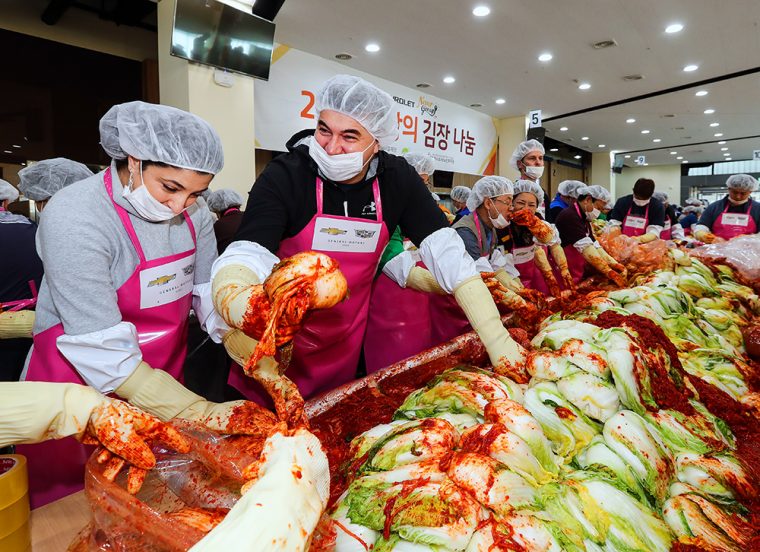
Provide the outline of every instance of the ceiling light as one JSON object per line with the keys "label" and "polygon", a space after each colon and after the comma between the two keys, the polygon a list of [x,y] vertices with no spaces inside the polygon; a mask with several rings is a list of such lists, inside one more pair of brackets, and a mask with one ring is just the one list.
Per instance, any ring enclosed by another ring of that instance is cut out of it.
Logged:
{"label": "ceiling light", "polygon": [[544,53],[543,53],[538,56],[538,60],[542,62],[547,62],[552,60],[554,56],[550,53],[546,52]]}
{"label": "ceiling light", "polygon": [[727,151],[728,149],[727,147],[723,147],[719,149],[721,149],[721,151]]}
{"label": "ceiling light", "polygon": [[12,154],[12,151],[10,150],[4,150],[4,153],[8,154]]}
{"label": "ceiling light", "polygon": [[683,159],[682,164],[687,164],[688,162],[688,160],[684,160]]}
{"label": "ceiling light", "polygon": [[731,154],[729,152],[725,152],[724,154],[723,152],[723,156],[729,157]]}
{"label": "ceiling light", "polygon": [[370,43],[365,46],[365,50],[368,52],[373,53],[378,52],[380,51],[380,47],[378,44],[374,43]]}
{"label": "ceiling light", "polygon": [[574,158],[577,159],[581,159],[581,155],[575,155]]}
{"label": "ceiling light", "polygon": [[443,78],[443,82],[447,84],[451,84],[455,82],[456,81],[455,77],[451,76],[446,76]]}
{"label": "ceiling light", "polygon": [[714,122],[709,125],[711,127],[718,127],[720,123]]}
{"label": "ceiling light", "polygon": [[556,152],[560,149],[556,148],[551,148],[550,151],[552,152]]}
{"label": "ceiling light", "polygon": [[477,16],[478,17],[484,17],[489,15],[491,10],[488,6],[480,5],[481,6],[476,6],[472,11],[473,15]]}
{"label": "ceiling light", "polygon": [[683,69],[684,72],[692,72],[697,70],[699,66],[692,64],[689,65],[685,66]]}
{"label": "ceiling light", "polygon": [[587,90],[591,88],[591,87],[590,83],[584,82],[583,82],[579,84],[578,88],[581,90]]}
{"label": "ceiling light", "polygon": [[604,144],[599,144],[598,146],[599,148],[603,148],[607,146]]}
{"label": "ceiling light", "polygon": [[677,160],[681,160],[684,158],[681,156],[676,157]]}
{"label": "ceiling light", "polygon": [[727,157],[726,159],[725,157],[725,161],[731,161],[732,159],[731,157]]}
{"label": "ceiling light", "polygon": [[353,56],[351,54],[347,53],[339,53],[334,56],[336,59],[344,61],[351,60]]}
{"label": "ceiling light", "polygon": [[715,113],[715,109],[710,108],[703,111],[704,114],[711,114]]}
{"label": "ceiling light", "polygon": [[628,118],[627,120],[626,118],[626,123],[631,124],[636,122],[636,119],[634,118]]}
{"label": "ceiling light", "polygon": [[725,144],[727,142],[725,141],[719,141],[718,144],[721,145]]}
{"label": "ceiling light", "polygon": [[700,97],[708,95],[708,91],[704,90],[700,90],[695,93],[696,96]]}
{"label": "ceiling light", "polygon": [[568,129],[568,127],[561,127],[559,130],[563,132],[567,131]]}
{"label": "ceiling light", "polygon": [[631,155],[626,155],[623,157],[627,159],[631,158]]}
{"label": "ceiling light", "polygon": [[714,137],[722,137],[723,135],[723,133],[716,133],[715,132]]}
{"label": "ceiling light", "polygon": [[643,130],[640,132],[643,134],[649,134],[650,132],[650,130],[645,130],[647,129]]}
{"label": "ceiling light", "polygon": [[661,139],[657,138],[655,139],[653,139],[654,144],[655,143],[657,143],[661,142]]}
{"label": "ceiling light", "polygon": [[21,148],[21,145],[13,144],[12,147],[15,148]]}
{"label": "ceiling light", "polygon": [[495,103],[500,105],[505,103],[507,101],[503,98],[499,98],[495,100]]}
{"label": "ceiling light", "polygon": [[665,30],[666,33],[671,34],[677,33],[683,30],[683,25],[679,23],[674,23],[669,25],[668,25]]}
{"label": "ceiling light", "polygon": [[589,137],[585,136],[581,138],[584,142],[585,141],[589,140]]}
{"label": "ceiling light", "polygon": [[670,155],[677,155],[677,151],[672,151],[671,150]]}
{"label": "ceiling light", "polygon": [[649,166],[649,163],[646,163],[645,161],[644,166]]}

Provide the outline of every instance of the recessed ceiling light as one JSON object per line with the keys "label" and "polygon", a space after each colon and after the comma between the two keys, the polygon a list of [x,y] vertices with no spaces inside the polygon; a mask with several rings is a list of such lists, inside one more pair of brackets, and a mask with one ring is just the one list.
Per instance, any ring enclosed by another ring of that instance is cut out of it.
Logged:
{"label": "recessed ceiling light", "polygon": [[646,163],[645,161],[644,166],[649,166],[649,163]]}
{"label": "recessed ceiling light", "polygon": [[683,30],[683,25],[679,23],[674,23],[669,25],[668,25],[665,30],[666,33],[671,34],[677,33]]}
{"label": "recessed ceiling light", "polygon": [[574,158],[577,159],[581,159],[581,155],[575,155]]}
{"label": "recessed ceiling light", "polygon": [[598,147],[600,148],[604,148],[607,146],[604,144],[599,144]]}
{"label": "recessed ceiling light", "polygon": [[643,134],[649,134],[650,132],[650,130],[645,130],[647,129],[643,130],[640,132]]}
{"label": "recessed ceiling light", "polygon": [[727,147],[723,147],[719,149],[721,149],[721,151],[727,151],[728,149]]}
{"label": "recessed ceiling light", "polygon": [[661,139],[657,138],[655,139],[653,139],[654,144],[655,143],[657,143],[661,142]]}
{"label": "recessed ceiling light", "polygon": [[495,103],[500,105],[505,103],[507,101],[503,98],[499,98],[495,100]]}
{"label": "recessed ceiling light", "polygon": [[556,152],[560,150],[557,148],[551,148],[550,151],[552,152]]}
{"label": "recessed ceiling light", "polygon": [[8,154],[12,154],[12,151],[10,150],[4,150],[4,153]]}
{"label": "recessed ceiling light", "polygon": [[715,113],[715,109],[710,108],[703,111],[704,114],[713,114]]}
{"label": "recessed ceiling light", "polygon": [[720,126],[719,123],[715,122],[714,122],[709,125],[711,127],[716,127]]}
{"label": "recessed ceiling light", "polygon": [[723,133],[716,133],[715,132],[714,137],[722,137],[723,135]]}
{"label": "recessed ceiling light", "polygon": [[455,82],[456,81],[455,77],[451,76],[446,76],[443,78],[443,82],[447,84],[451,84]]}
{"label": "recessed ceiling light", "polygon": [[24,162],[21,163],[22,166],[26,166],[26,163]]}
{"label": "recessed ceiling light", "polygon": [[684,158],[681,156],[676,157],[677,160],[681,160]]}
{"label": "recessed ceiling light", "polygon": [[725,161],[731,161],[732,159],[731,157],[727,157],[726,159],[725,157]]}
{"label": "recessed ceiling light", "polygon": [[380,51],[380,47],[378,44],[374,43],[370,43],[365,46],[365,50],[368,52],[373,53],[378,52]]}
{"label": "recessed ceiling light", "polygon": [[727,142],[725,141],[719,141],[718,144],[721,145],[725,144]]}
{"label": "recessed ceiling light", "polygon": [[484,17],[489,15],[491,10],[488,6],[482,5],[480,5],[475,7],[472,11],[473,15],[474,15],[478,17]]}
{"label": "recessed ceiling light", "polygon": [[683,159],[682,164],[687,164],[688,162],[688,160],[684,160]]}
{"label": "recessed ceiling light", "polygon": [[700,97],[708,95],[708,91],[704,90],[700,90],[695,93],[696,96]]}
{"label": "recessed ceiling light", "polygon": [[15,148],[21,148],[21,145],[13,144],[12,147]]}
{"label": "recessed ceiling light", "polygon": [[627,120],[626,118],[626,123],[631,124],[636,122],[636,119],[634,118],[628,118]]}
{"label": "recessed ceiling light", "polygon": [[729,152],[725,152],[724,154],[723,152],[723,156],[729,157],[731,154]]}
{"label": "recessed ceiling light", "polygon": [[684,72],[692,72],[697,70],[699,65],[691,64],[686,66],[683,69]]}
{"label": "recessed ceiling light", "polygon": [[670,155],[677,155],[677,151],[672,151],[671,150]]}
{"label": "recessed ceiling light", "polygon": [[585,141],[589,140],[589,137],[585,136],[581,138],[584,142]]}
{"label": "recessed ceiling light", "polygon": [[544,52],[546,53],[543,53],[538,56],[538,60],[542,62],[547,62],[552,60],[553,59],[553,55],[548,52]]}
{"label": "recessed ceiling light", "polygon": [[631,155],[626,155],[623,157],[627,159],[631,158]]}
{"label": "recessed ceiling light", "polygon": [[591,88],[591,87],[590,83],[584,82],[583,82],[578,85],[578,89],[583,90],[587,90]]}
{"label": "recessed ceiling light", "polygon": [[561,127],[559,130],[563,132],[567,131],[568,129],[568,127]]}
{"label": "recessed ceiling light", "polygon": [[351,60],[353,56],[351,54],[347,53],[339,53],[334,56],[336,59],[344,61]]}
{"label": "recessed ceiling light", "polygon": [[477,108],[481,107],[484,105],[480,103],[472,103],[471,105],[470,103],[470,107]]}

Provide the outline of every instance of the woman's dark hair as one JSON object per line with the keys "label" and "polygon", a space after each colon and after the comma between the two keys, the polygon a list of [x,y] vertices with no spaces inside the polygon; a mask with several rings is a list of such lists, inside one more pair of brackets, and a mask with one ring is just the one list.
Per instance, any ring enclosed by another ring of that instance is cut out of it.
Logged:
{"label": "woman's dark hair", "polygon": [[577,200],[578,202],[586,200],[587,198],[591,198],[593,201],[593,198],[591,194],[582,194],[578,196]]}
{"label": "woman's dark hair", "polygon": [[[155,166],[167,168],[178,168],[163,162],[150,161],[148,160],[143,160],[142,163],[143,169],[151,166]],[[117,170],[121,170],[127,167],[128,161],[127,157],[124,159],[118,159],[114,160]],[[196,174],[207,175],[212,174],[207,172],[195,170]]]}
{"label": "woman's dark hair", "polygon": [[638,198],[643,199],[649,199],[653,195],[655,188],[655,182],[651,179],[643,178],[639,178],[635,183],[633,187],[633,192]]}

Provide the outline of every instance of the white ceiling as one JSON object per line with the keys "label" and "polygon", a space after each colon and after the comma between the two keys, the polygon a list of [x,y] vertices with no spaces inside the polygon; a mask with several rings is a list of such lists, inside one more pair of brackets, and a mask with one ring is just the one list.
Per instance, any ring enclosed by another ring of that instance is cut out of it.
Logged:
{"label": "white ceiling", "polygon": [[[425,92],[462,105],[483,104],[478,110],[498,118],[522,116],[532,109],[542,108],[544,119],[760,66],[760,0],[531,0],[385,0],[381,2],[354,0],[286,0],[276,19],[276,41],[330,59],[344,51],[355,56],[344,64],[412,88],[421,81],[434,85]],[[670,146],[760,135],[760,73],[699,87],[710,91],[706,97],[694,97],[694,88],[546,123],[547,135],[588,151],[633,151],[663,146],[663,152],[645,152],[649,164],[670,163]],[[720,146],[692,146],[689,162],[722,160]],[[733,159],[747,158],[753,149],[760,149],[760,139],[729,143]],[[619,46],[600,50],[591,49],[591,43],[613,38]],[[491,15],[480,19],[470,13],[475,5],[489,5]],[[683,32],[666,35],[664,28],[675,21],[684,24]],[[363,47],[371,41],[381,45],[380,53],[367,53]],[[554,57],[548,64],[537,61],[538,54],[549,51]],[[641,73],[644,79],[627,83],[622,76]],[[590,82],[590,90],[579,91],[576,80]],[[448,86],[441,81],[446,74],[458,79]],[[690,74],[682,70],[688,63],[700,66]],[[717,110],[712,116],[702,114],[707,107]],[[632,126],[624,122],[629,116],[638,119]],[[500,96],[508,100],[502,106],[494,103]],[[646,137],[639,132],[645,128],[651,131]],[[720,122],[717,128],[708,127],[710,122]],[[723,132],[724,137],[714,138],[714,132]],[[662,118],[666,114],[675,114],[676,118]]]}

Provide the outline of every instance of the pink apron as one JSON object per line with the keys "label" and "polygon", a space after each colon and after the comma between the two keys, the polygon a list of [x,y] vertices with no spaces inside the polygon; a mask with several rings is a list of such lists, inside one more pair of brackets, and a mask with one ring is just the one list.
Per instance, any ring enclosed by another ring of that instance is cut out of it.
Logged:
{"label": "pink apron", "polygon": [[669,216],[666,211],[664,227],[659,237],[663,240],[668,240],[672,239],[672,225],[671,220]]}
{"label": "pink apron", "polygon": [[[431,346],[437,346],[471,330],[469,322],[461,308],[456,301],[453,295],[436,295],[430,296],[431,340]],[[476,228],[479,247],[483,252],[484,240],[479,219],[477,213],[472,213]],[[496,239],[496,232],[493,230],[490,245],[481,257],[489,257]]]}
{"label": "pink apron", "polygon": [[[337,260],[348,282],[349,298],[335,307],[310,313],[304,326],[295,336],[293,354],[286,375],[296,383],[303,397],[307,399],[317,394],[337,387],[354,379],[367,325],[371,288],[382,253],[389,240],[389,234],[382,217],[382,206],[378,181],[372,183],[377,216],[375,221],[359,218],[323,214],[323,182],[318,177],[316,183],[317,212],[308,224],[295,236],[282,241],[276,256],[282,259],[304,251],[320,251]],[[249,399],[265,405],[271,402],[265,392],[252,378],[245,376],[240,366],[233,364],[228,382]],[[393,310],[392,304],[385,307]]]}
{"label": "pink apron", "polygon": [[[104,172],[105,186],[120,219],[139,257],[139,262],[133,273],[116,292],[118,306],[124,322],[131,322],[137,329],[139,344],[144,360],[153,367],[163,369],[180,381],[185,356],[189,313],[191,309],[196,236],[194,227],[188,214],[183,213],[193,240],[193,248],[185,252],[147,261],[127,211],[113,201],[112,177],[110,168]],[[72,439],[63,439],[18,447],[28,458],[31,507],[37,507],[82,489],[85,462],[93,449],[82,445]],[[65,333],[61,323],[34,336],[34,345],[25,381],[39,381],[86,384],[73,366],[57,349],[57,339]]]}
{"label": "pink apron", "polygon": [[364,343],[364,350],[367,373],[371,374],[394,363],[414,355],[430,347],[431,343],[430,294],[409,288],[403,288],[386,275],[381,273],[373,284],[369,307],[368,321]]}
{"label": "pink apron", "polygon": [[731,202],[726,201],[726,207],[713,225],[712,233],[717,236],[727,240],[740,235],[757,233],[758,229],[756,223],[750,214],[753,202],[751,198],[748,202],[748,207],[746,213],[728,213],[727,211]]}
{"label": "pink apron", "polygon": [[649,204],[647,204],[645,213],[643,217],[639,216],[631,215],[631,211],[633,206],[633,202],[624,220],[622,226],[622,232],[624,235],[633,237],[642,235],[646,233],[646,229],[648,225],[648,220]]}
{"label": "pink apron", "polygon": [[[568,264],[568,268],[574,282],[577,284],[583,279],[587,263],[581,253],[572,244],[563,247]],[[579,217],[583,220],[583,216],[577,203],[573,205]],[[587,237],[591,237],[590,233]]]}

